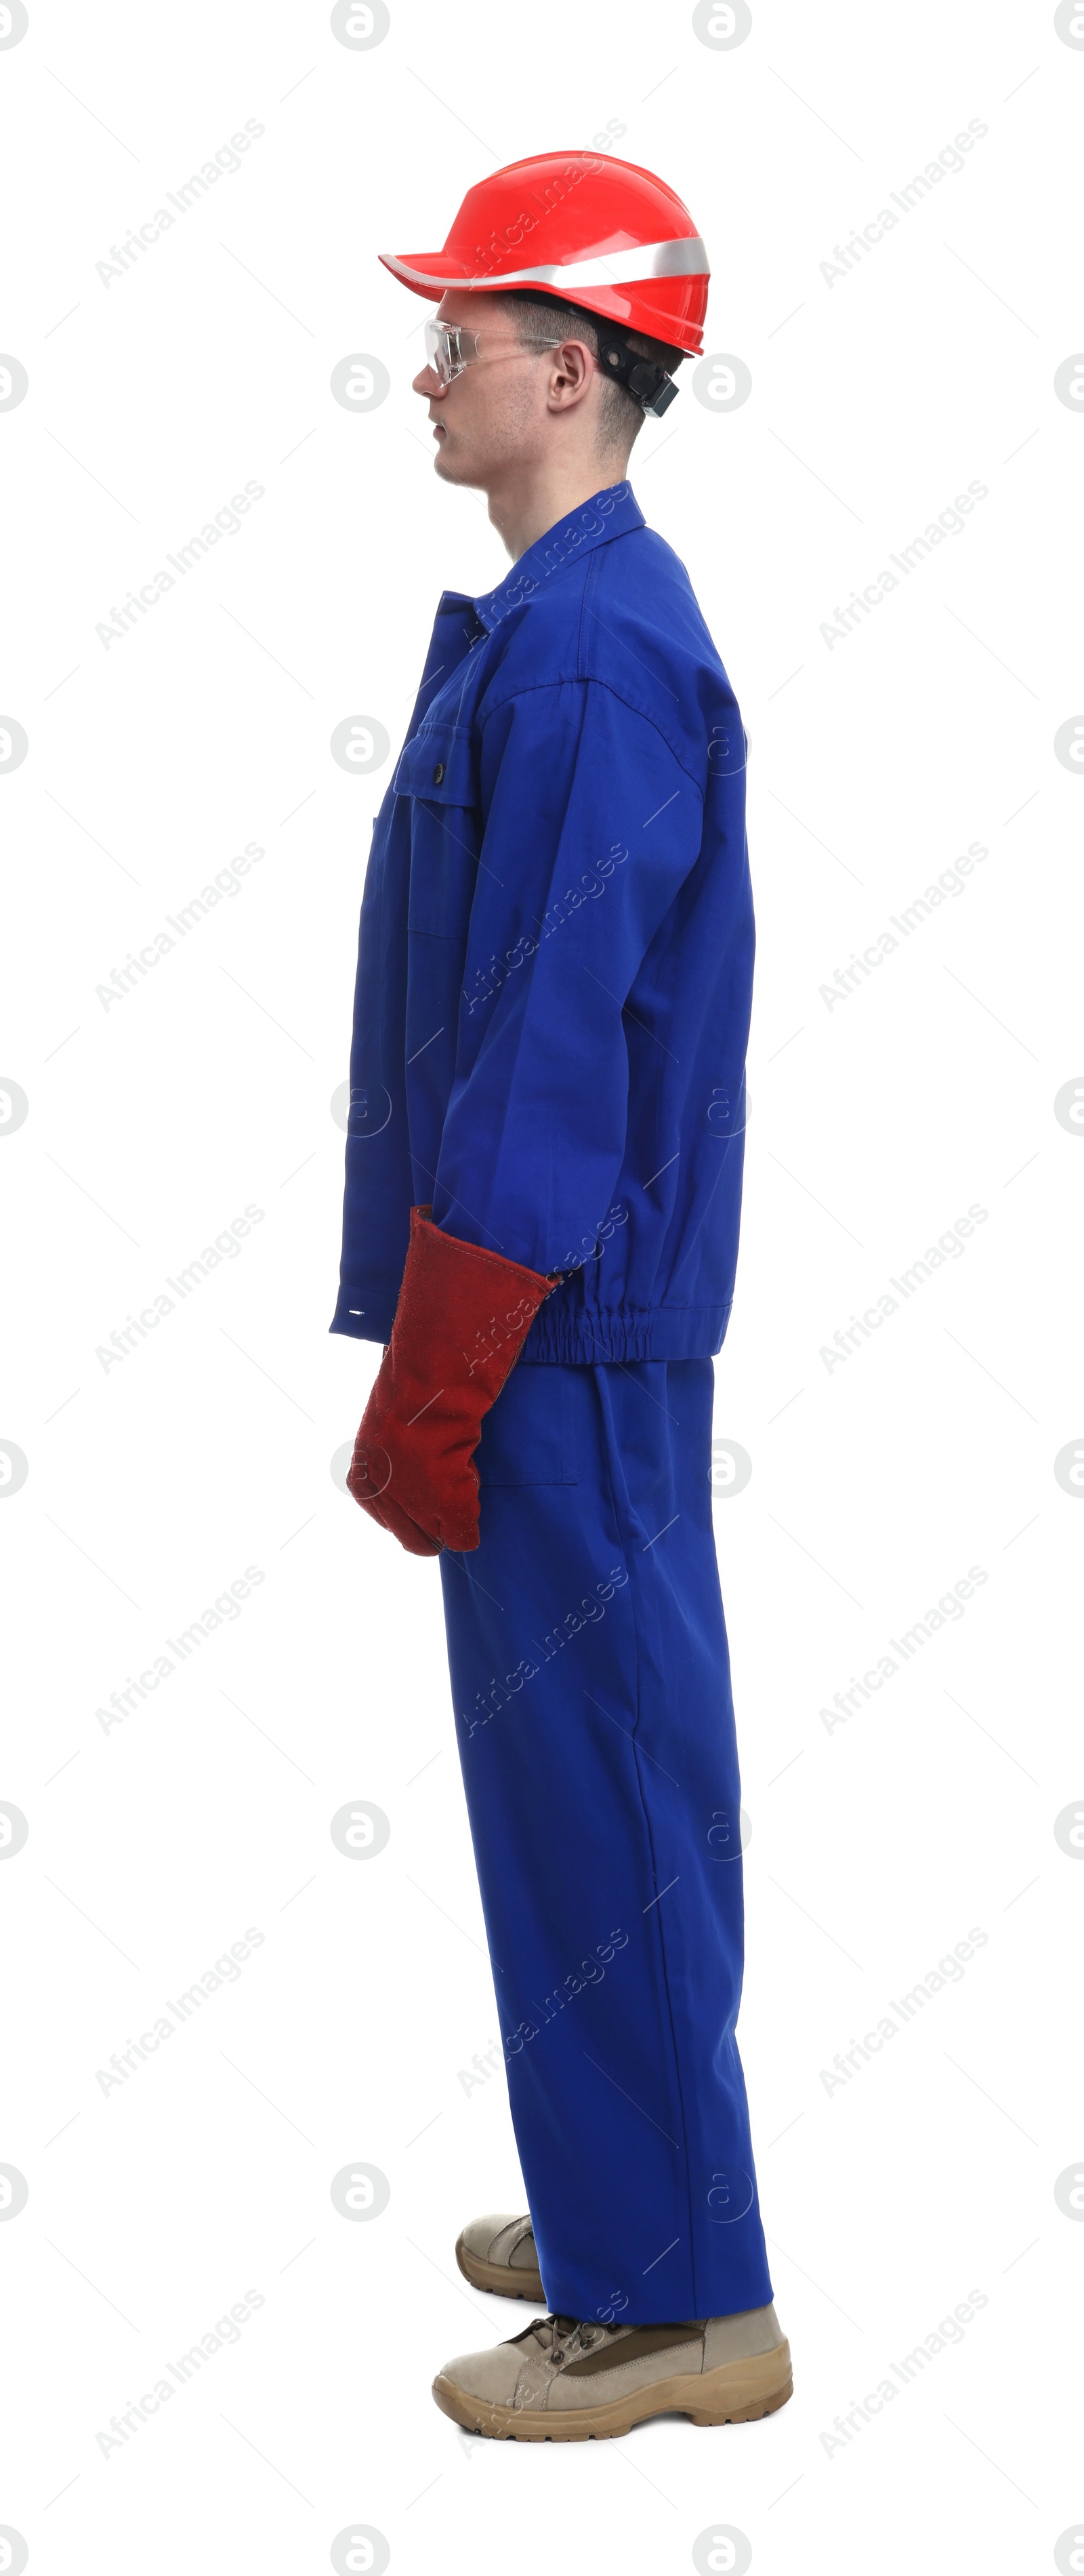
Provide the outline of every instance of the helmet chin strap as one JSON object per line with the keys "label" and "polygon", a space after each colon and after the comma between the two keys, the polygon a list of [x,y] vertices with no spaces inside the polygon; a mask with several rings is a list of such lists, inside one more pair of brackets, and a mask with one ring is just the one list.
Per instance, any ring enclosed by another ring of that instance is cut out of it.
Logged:
{"label": "helmet chin strap", "polygon": [[[645,413],[660,419],[680,391],[665,368],[638,353],[602,317],[592,316],[597,334],[600,365],[638,400]],[[681,354],[675,353],[673,365],[681,364]]]}

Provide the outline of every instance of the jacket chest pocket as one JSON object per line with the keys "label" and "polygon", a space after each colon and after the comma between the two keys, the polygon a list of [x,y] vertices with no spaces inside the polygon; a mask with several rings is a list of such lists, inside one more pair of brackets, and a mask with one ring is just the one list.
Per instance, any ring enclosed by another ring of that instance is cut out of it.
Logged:
{"label": "jacket chest pocket", "polygon": [[405,745],[393,781],[395,793],[410,800],[410,874],[408,926],[411,933],[466,940],[482,833],[481,799],[468,732],[447,724],[425,726]]}

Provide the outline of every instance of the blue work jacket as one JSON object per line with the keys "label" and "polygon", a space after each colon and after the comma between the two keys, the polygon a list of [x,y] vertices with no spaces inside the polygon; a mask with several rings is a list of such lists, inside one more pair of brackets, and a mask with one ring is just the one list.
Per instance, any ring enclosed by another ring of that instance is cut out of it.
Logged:
{"label": "blue work jacket", "polygon": [[406,741],[375,823],[362,903],[351,1067],[341,1288],[331,1331],[388,1342],[406,1258],[411,1204],[431,1203],[434,1222],[450,1234],[562,1279],[531,1325],[523,1360],[582,1363],[709,1356],[720,1350],[733,1296],[739,1226],[754,928],[745,828],[745,740],[735,698],[679,557],[651,530],[626,482],[602,491],[546,532],[486,596],[444,592]]}

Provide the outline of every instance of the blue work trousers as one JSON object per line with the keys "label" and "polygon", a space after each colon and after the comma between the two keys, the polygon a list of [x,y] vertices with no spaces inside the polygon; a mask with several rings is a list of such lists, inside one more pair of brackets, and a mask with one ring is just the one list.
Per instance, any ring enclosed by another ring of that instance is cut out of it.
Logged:
{"label": "blue work trousers", "polygon": [[480,1547],[440,1557],[456,1727],[506,2062],[512,2115],[548,2307],[576,2318],[642,2324],[726,2315],[769,2303],[772,2295],[758,2205],[745,2088],[735,2037],[744,1961],[740,1796],[727,1641],[712,1528],[710,1476],[713,1367],[707,1358],[593,1365],[519,1364],[485,1420],[476,1458],[481,1488]]}

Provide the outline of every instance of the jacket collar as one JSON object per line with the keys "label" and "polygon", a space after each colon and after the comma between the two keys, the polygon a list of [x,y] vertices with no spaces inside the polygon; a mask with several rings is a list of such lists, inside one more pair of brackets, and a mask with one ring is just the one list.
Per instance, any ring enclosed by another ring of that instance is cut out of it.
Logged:
{"label": "jacket collar", "polygon": [[501,584],[472,602],[478,620],[491,633],[511,612],[528,602],[555,573],[593,548],[647,524],[627,481],[603,490],[572,511],[527,549]]}

